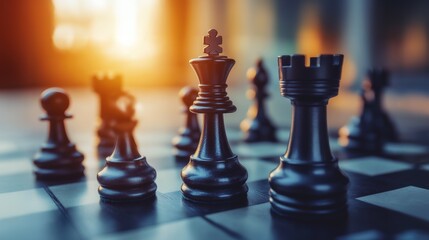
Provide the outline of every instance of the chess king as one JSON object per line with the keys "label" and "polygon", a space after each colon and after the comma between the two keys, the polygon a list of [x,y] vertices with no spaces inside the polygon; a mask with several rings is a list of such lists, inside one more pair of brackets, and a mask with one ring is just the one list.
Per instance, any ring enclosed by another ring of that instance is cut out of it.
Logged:
{"label": "chess king", "polygon": [[200,81],[198,96],[190,108],[190,112],[203,114],[203,122],[202,133],[199,144],[195,153],[190,157],[190,161],[184,168],[181,173],[183,183],[181,189],[185,199],[196,202],[204,202],[209,203],[230,201],[242,199],[246,199],[248,188],[246,183],[247,177],[247,170],[239,163],[238,158],[231,150],[226,136],[224,123],[223,114],[235,112],[236,108],[227,95],[226,88],[226,80],[230,71],[235,63],[235,60],[219,55],[223,49],[219,46],[222,42],[222,37],[217,35],[217,30],[211,29],[208,36],[204,36],[204,44],[208,46],[203,50],[208,56],[202,56],[191,60],[190,63],[194,69]]}
{"label": "chess king", "polygon": [[324,55],[310,58],[310,66],[305,66],[305,55],[285,55],[278,58],[280,89],[282,96],[290,98],[293,108],[291,131],[287,152],[281,157],[279,166],[271,172],[269,179],[270,187],[270,201],[273,211],[278,214],[291,217],[307,218],[330,217],[341,215],[347,211],[347,193],[348,179],[339,169],[337,159],[332,155],[329,144],[327,125],[326,107],[329,99],[337,95],[338,91],[343,59],[343,55]]}

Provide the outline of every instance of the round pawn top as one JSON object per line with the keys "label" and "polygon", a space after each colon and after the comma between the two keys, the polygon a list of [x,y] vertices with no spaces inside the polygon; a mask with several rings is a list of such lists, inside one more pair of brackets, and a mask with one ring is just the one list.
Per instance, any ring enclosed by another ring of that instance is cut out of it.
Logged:
{"label": "round pawn top", "polygon": [[188,107],[190,107],[193,103],[196,98],[197,98],[198,94],[198,90],[194,88],[188,86],[182,88],[179,93],[179,97],[181,98],[183,103]]}
{"label": "round pawn top", "polygon": [[69,106],[70,100],[69,101],[69,96],[67,94],[63,89],[59,88],[49,88],[42,92],[40,100],[43,108],[48,114],[49,115],[64,115],[64,113]]}

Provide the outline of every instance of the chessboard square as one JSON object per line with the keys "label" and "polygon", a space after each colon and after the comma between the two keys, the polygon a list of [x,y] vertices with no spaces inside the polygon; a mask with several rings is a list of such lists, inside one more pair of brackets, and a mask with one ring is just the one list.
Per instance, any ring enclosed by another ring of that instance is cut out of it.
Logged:
{"label": "chessboard square", "polygon": [[208,239],[236,239],[227,235],[226,233],[199,217],[193,217],[195,218],[186,219],[160,225],[120,233],[105,235],[95,239],[111,240],[118,239],[173,239],[177,240]]}
{"label": "chessboard square", "polygon": [[407,187],[379,193],[361,197],[356,199],[373,205],[392,210],[427,221],[429,221],[429,190],[413,186],[407,186]]}
{"label": "chessboard square", "polygon": [[21,191],[0,194],[0,219],[6,219],[8,218],[26,215],[43,212],[57,209],[57,207],[50,197],[45,191],[44,189],[41,188],[37,189],[33,189]]}
{"label": "chessboard square", "polygon": [[32,214],[27,214],[11,218],[0,220],[0,233],[1,239],[29,239],[52,240],[69,240],[82,239],[82,237],[79,233],[63,214],[59,211],[49,211],[45,212],[41,212]]}
{"label": "chessboard square", "polygon": [[340,168],[343,170],[370,176],[374,176],[391,173],[412,169],[414,165],[407,163],[390,160],[383,158],[372,156],[367,157],[359,158],[347,160],[343,160],[339,162]]}
{"label": "chessboard square", "polygon": [[162,193],[166,193],[170,192],[179,191],[181,187],[182,183],[181,175],[181,169],[175,168],[171,169],[169,169],[161,170],[157,172],[157,177],[155,181],[157,185],[157,191],[161,192]]}
{"label": "chessboard square", "polygon": [[246,169],[248,173],[248,178],[247,180],[248,182],[261,180],[266,179],[268,179],[270,172],[276,168],[278,164],[278,163],[263,161],[255,159],[246,159],[239,162],[241,162],[241,163]]}
{"label": "chessboard square", "polygon": [[276,143],[270,143],[262,142],[264,143],[259,143],[241,144],[237,146],[233,149],[239,157],[249,157],[258,158],[279,157],[285,153],[286,146],[284,144]]}
{"label": "chessboard square", "polygon": [[54,186],[49,188],[52,192],[61,203],[64,207],[68,208],[78,206],[89,204],[98,203],[99,201],[99,197],[97,189],[99,185],[96,180],[91,180],[93,181],[89,181],[67,184]]}
{"label": "chessboard square", "polygon": [[22,159],[18,158],[16,159],[15,159],[0,161],[0,176],[18,174],[20,173],[31,172],[33,167],[32,162],[28,159]]}

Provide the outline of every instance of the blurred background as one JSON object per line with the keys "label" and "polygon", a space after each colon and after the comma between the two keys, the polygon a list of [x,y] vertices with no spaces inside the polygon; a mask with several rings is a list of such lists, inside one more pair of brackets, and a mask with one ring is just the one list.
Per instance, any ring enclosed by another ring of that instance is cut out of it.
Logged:
{"label": "blurred background", "polygon": [[298,53],[317,55],[321,53],[342,53],[346,56],[343,71],[342,88],[358,87],[368,68],[385,67],[392,71],[393,86],[405,90],[425,92],[429,90],[429,13],[429,0],[381,0],[377,1],[367,0],[237,0],[233,1],[221,0],[54,0],[0,0],[0,88],[18,88],[54,86],[90,86],[90,76],[99,71],[112,71],[122,73],[126,86],[141,87],[158,87],[181,86],[187,83],[198,83],[187,61],[203,54],[202,38],[209,28],[216,28],[223,37],[224,54],[237,60],[229,81],[230,85],[246,85],[245,72],[259,56],[264,58],[272,79],[273,86],[277,84],[277,64],[276,59],[278,55]]}

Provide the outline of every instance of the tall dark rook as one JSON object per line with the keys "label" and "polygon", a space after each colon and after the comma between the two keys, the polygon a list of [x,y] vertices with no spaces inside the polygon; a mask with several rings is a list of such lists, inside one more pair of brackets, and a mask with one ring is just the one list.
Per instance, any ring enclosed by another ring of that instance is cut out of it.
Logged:
{"label": "tall dark rook", "polygon": [[117,118],[116,102],[124,93],[122,89],[122,78],[118,75],[95,75],[92,79],[93,90],[98,94],[99,98],[99,114],[101,123],[97,130],[98,139],[97,150],[101,160],[108,156],[112,153],[115,147],[116,137],[115,132],[111,127],[113,120],[114,122]]}
{"label": "tall dark rook", "polygon": [[280,89],[282,96],[289,98],[293,106],[291,131],[287,153],[281,157],[279,166],[271,172],[269,180],[270,184],[270,201],[274,212],[284,216],[309,218],[334,215],[344,213],[347,207],[347,191],[348,179],[340,171],[337,160],[332,154],[330,150],[327,128],[326,106],[329,99],[337,95],[343,59],[343,55],[322,55],[318,57],[310,58],[310,67],[305,67],[305,55],[294,55],[290,56],[280,56],[278,60],[280,84]]}
{"label": "tall dark rook", "polygon": [[217,31],[213,29],[209,31],[209,35],[204,37],[204,44],[208,46],[203,50],[208,55],[191,60],[190,63],[194,69],[200,81],[198,97],[190,108],[190,112],[203,114],[203,122],[202,133],[199,144],[195,153],[190,157],[190,161],[183,169],[181,174],[183,181],[181,188],[184,198],[193,201],[210,203],[242,199],[245,199],[248,189],[246,184],[247,176],[247,172],[243,166],[239,163],[238,158],[231,150],[226,136],[223,115],[225,113],[235,112],[236,108],[227,96],[226,87],[226,79],[235,62],[235,60],[219,55],[223,49],[219,46],[222,42],[222,37],[217,35]]}

